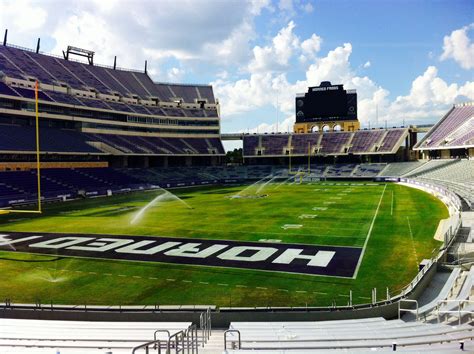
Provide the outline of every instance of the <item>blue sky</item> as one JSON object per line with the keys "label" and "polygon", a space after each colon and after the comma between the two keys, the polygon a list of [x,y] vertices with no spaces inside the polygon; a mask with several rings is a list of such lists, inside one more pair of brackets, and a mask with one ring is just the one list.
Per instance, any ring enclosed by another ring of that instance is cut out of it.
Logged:
{"label": "blue sky", "polygon": [[381,125],[385,120],[390,125],[431,123],[439,119],[453,102],[474,101],[474,45],[472,40],[474,32],[474,2],[453,0],[448,1],[384,0],[349,1],[287,0],[224,1],[186,0],[136,1],[104,0],[60,1],[3,0],[0,4],[0,28],[9,28],[9,42],[33,48],[37,37],[42,37],[42,51],[58,54],[69,44],[93,50],[97,53],[96,62],[112,65],[114,55],[118,55],[118,66],[142,69],[144,61],[148,60],[153,80],[212,84],[221,104],[222,132],[253,131],[291,130],[294,119],[294,97],[296,93],[305,91],[306,87],[327,80],[357,89],[359,96],[359,118],[363,126],[374,125],[377,106]]}

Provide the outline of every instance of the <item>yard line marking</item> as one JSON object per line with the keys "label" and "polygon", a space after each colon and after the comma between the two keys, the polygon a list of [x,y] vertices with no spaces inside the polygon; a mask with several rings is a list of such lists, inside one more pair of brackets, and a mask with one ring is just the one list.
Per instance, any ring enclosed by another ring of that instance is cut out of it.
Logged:
{"label": "yard line marking", "polygon": [[208,282],[204,282],[200,281],[199,283],[201,284],[208,285],[209,283]]}
{"label": "yard line marking", "polygon": [[394,197],[394,193],[392,189],[392,193],[391,206],[391,212],[390,214],[392,217],[393,213]]}
{"label": "yard line marking", "polygon": [[381,194],[378,205],[373,218],[369,229],[365,240],[361,254],[359,258],[353,278],[354,279],[356,279],[358,272],[364,256],[367,246],[369,240],[372,232],[375,221],[379,211],[380,207],[387,185],[386,183]]}
{"label": "yard line marking", "polygon": [[88,274],[98,274],[95,272],[88,272]]}
{"label": "yard line marking", "polygon": [[321,292],[313,291],[314,294],[327,295],[327,293],[325,292]]}
{"label": "yard line marking", "polygon": [[257,289],[266,290],[268,289],[265,287],[256,287]]}
{"label": "yard line marking", "polygon": [[307,291],[296,291],[296,293],[307,293]]}
{"label": "yard line marking", "polygon": [[228,284],[220,283],[216,284],[219,286],[228,286]]}
{"label": "yard line marking", "polygon": [[192,281],[188,280],[182,280],[182,282],[187,283],[192,283]]}
{"label": "yard line marking", "polygon": [[141,278],[143,277],[140,276],[131,276],[134,278],[138,278],[136,279]]}
{"label": "yard line marking", "polygon": [[174,282],[175,280],[176,279],[169,278],[165,280],[168,280],[166,281]]}
{"label": "yard line marking", "polygon": [[369,297],[357,297],[361,299],[366,299],[371,300],[371,298]]}
{"label": "yard line marking", "polygon": [[112,276],[112,274],[110,273],[104,273],[105,276]]}
{"label": "yard line marking", "polygon": [[248,286],[244,285],[236,285],[236,287],[242,288],[246,288]]}
{"label": "yard line marking", "polygon": [[284,289],[276,289],[279,291],[287,292],[290,290]]}
{"label": "yard line marking", "polygon": [[159,278],[153,277],[149,277],[149,279],[153,280],[157,280]]}
{"label": "yard line marking", "polygon": [[418,257],[416,249],[414,244],[414,240],[412,231],[410,221],[408,216],[407,215],[407,220],[411,242],[416,261],[416,266],[417,268],[419,263],[418,261]]}
{"label": "yard line marking", "polygon": [[349,295],[345,294],[338,294],[339,297],[351,297]]}
{"label": "yard line marking", "polygon": [[117,276],[122,277],[126,277],[126,275],[120,274]]}

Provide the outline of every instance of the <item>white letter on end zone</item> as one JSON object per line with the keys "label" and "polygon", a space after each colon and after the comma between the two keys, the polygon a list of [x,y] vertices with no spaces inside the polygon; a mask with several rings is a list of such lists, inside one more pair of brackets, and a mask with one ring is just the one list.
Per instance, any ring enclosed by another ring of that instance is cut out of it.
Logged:
{"label": "white letter on end zone", "polygon": [[329,263],[335,254],[335,251],[319,251],[314,255],[301,255],[302,249],[288,249],[271,263],[282,264],[289,264],[296,259],[305,259],[310,260],[307,265],[309,266],[326,267]]}

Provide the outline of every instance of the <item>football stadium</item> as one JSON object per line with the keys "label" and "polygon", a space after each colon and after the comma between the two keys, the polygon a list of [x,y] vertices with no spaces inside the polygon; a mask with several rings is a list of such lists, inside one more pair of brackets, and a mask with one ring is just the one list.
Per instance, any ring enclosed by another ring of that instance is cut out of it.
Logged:
{"label": "football stadium", "polygon": [[[472,102],[455,103],[431,124],[362,128],[358,113],[358,92],[337,82],[321,81],[302,93],[294,92],[294,132],[256,133],[221,133],[221,105],[211,85],[154,82],[145,64],[144,70],[127,70],[94,62],[95,52],[69,45],[61,57],[41,52],[39,39],[36,50],[10,44],[6,30],[0,53],[0,353],[286,353],[395,351],[448,353],[474,349],[473,313],[474,309],[474,106]],[[242,143],[242,163],[227,163],[224,142]]]}

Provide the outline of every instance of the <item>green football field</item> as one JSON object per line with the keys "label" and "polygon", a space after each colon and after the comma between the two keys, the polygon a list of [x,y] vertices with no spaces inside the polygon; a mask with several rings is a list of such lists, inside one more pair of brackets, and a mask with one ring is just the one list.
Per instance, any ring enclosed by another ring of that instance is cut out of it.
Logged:
{"label": "green football field", "polygon": [[[439,220],[448,217],[447,209],[439,200],[424,192],[395,184],[356,182],[322,182],[307,184],[259,184],[251,186],[224,186],[173,190],[179,200],[160,190],[46,205],[43,215],[9,214],[0,216],[0,231],[10,231],[165,236],[201,239],[273,242],[359,247],[363,248],[363,258],[356,279],[229,268],[174,264],[74,258],[0,251],[0,299],[10,298],[12,302],[31,302],[96,305],[100,304],[121,305],[153,304],[164,305],[188,304],[229,306],[327,306],[335,302],[339,305],[347,304],[349,291],[353,290],[353,303],[366,303],[370,301],[371,289],[377,288],[378,299],[384,299],[388,288],[391,295],[398,293],[416,275],[419,263],[422,259],[431,257],[441,244],[433,239]],[[238,194],[249,198],[229,198]],[[302,225],[295,229],[284,225]]]}

